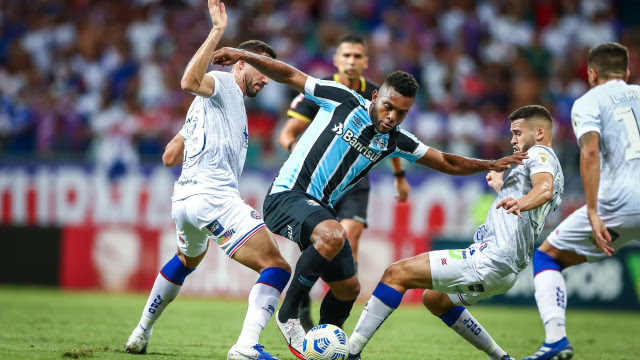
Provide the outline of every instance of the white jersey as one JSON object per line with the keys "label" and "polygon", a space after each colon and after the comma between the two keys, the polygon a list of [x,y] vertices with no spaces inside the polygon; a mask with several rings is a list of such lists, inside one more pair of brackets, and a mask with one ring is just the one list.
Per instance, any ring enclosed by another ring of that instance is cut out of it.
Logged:
{"label": "white jersey", "polygon": [[640,86],[627,84],[621,80],[612,80],[593,88],[584,95],[575,101],[572,110],[572,122],[575,134],[578,139],[587,132],[597,132],[600,136],[600,149],[601,161],[600,180],[598,192],[598,212],[607,212],[622,215],[640,214],[640,121]]}
{"label": "white jersey", "polygon": [[[482,251],[486,248],[489,257],[497,263],[505,265],[514,272],[518,272],[526,267],[533,252],[535,241],[553,210],[559,207],[564,189],[564,176],[559,162],[553,150],[548,147],[537,145],[528,149],[528,159],[524,159],[524,165],[519,165],[511,170],[489,211],[485,223],[476,230],[474,241],[478,243],[492,242],[491,246],[486,247],[480,246],[478,250]],[[513,214],[508,214],[504,208],[496,209],[497,203],[506,198],[520,199],[529,193],[532,188],[531,175],[544,172],[551,173],[553,177],[553,199],[537,208],[521,213],[522,219]]]}
{"label": "white jersey", "polygon": [[214,78],[215,86],[214,92],[210,98],[196,96],[187,112],[185,124],[179,133],[184,137],[184,158],[180,178],[175,182],[173,200],[180,200],[196,194],[211,193],[215,192],[232,196],[239,196],[238,185],[245,161],[248,144],[248,122],[244,102],[244,95],[232,74],[218,71],[213,71],[206,74]]}

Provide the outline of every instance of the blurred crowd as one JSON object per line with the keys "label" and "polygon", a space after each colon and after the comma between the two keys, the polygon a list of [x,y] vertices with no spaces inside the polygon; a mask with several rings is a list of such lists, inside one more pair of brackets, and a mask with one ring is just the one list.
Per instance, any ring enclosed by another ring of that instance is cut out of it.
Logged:
{"label": "blurred crowd", "polygon": [[[565,166],[565,174],[577,169],[577,147],[570,123],[570,111],[573,101],[588,89],[586,63],[587,49],[605,41],[619,41],[630,49],[631,82],[637,83],[640,72],[640,35],[626,19],[640,10],[634,1],[576,0],[241,0],[225,2],[230,21],[220,46],[233,46],[246,39],[262,39],[275,47],[280,59],[318,77],[333,73],[332,58],[338,39],[349,33],[363,36],[368,43],[369,67],[363,75],[380,84],[388,72],[398,69],[412,73],[420,83],[420,93],[403,127],[413,132],[427,144],[446,151],[469,156],[496,158],[510,151],[508,113],[525,104],[544,104],[556,118],[554,147]],[[186,64],[208,34],[210,23],[205,0],[5,0],[0,3],[0,161],[86,161],[112,169],[130,169],[144,162],[159,163],[164,146],[180,128],[193,97],[178,86]],[[279,166],[286,156],[275,140],[294,93],[284,86],[271,82],[256,98],[247,100],[251,137],[247,166]]]}

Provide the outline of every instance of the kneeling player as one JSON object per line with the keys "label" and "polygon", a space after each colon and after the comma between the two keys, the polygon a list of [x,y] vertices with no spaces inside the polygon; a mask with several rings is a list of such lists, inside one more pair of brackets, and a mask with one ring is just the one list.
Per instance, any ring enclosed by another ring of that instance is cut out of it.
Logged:
{"label": "kneeling player", "polygon": [[564,185],[564,179],[560,165],[552,148],[552,119],[550,113],[542,106],[527,106],[517,110],[509,116],[513,136],[511,142],[515,152],[528,152],[529,158],[512,170],[506,180],[502,181],[502,173],[490,172],[487,176],[488,184],[499,193],[488,214],[485,223],[476,230],[474,244],[467,249],[434,251],[396,262],[388,267],[364,310],[350,339],[350,359],[360,359],[360,354],[366,344],[385,319],[398,307],[406,290],[416,288],[426,289],[422,297],[423,303],[431,313],[439,317],[452,329],[477,348],[485,352],[492,359],[512,359],[491,337],[465,307],[485,298],[506,292],[515,282],[517,273],[526,267],[534,247],[534,242],[550,214],[559,205]]}

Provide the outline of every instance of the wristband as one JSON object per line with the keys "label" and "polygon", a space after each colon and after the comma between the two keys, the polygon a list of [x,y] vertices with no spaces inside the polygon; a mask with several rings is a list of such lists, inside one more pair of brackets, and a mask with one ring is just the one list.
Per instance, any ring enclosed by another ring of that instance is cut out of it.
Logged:
{"label": "wristband", "polygon": [[399,177],[397,178],[405,177],[405,170],[400,170],[402,171],[394,172],[393,175],[395,177]]}

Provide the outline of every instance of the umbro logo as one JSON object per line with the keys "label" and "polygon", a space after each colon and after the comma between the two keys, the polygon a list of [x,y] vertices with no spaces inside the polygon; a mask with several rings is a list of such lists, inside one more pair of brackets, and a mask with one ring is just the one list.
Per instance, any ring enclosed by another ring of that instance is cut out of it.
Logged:
{"label": "umbro logo", "polygon": [[337,123],[332,130],[334,132],[338,135],[342,135],[343,131],[343,126],[345,126],[341,123]]}

